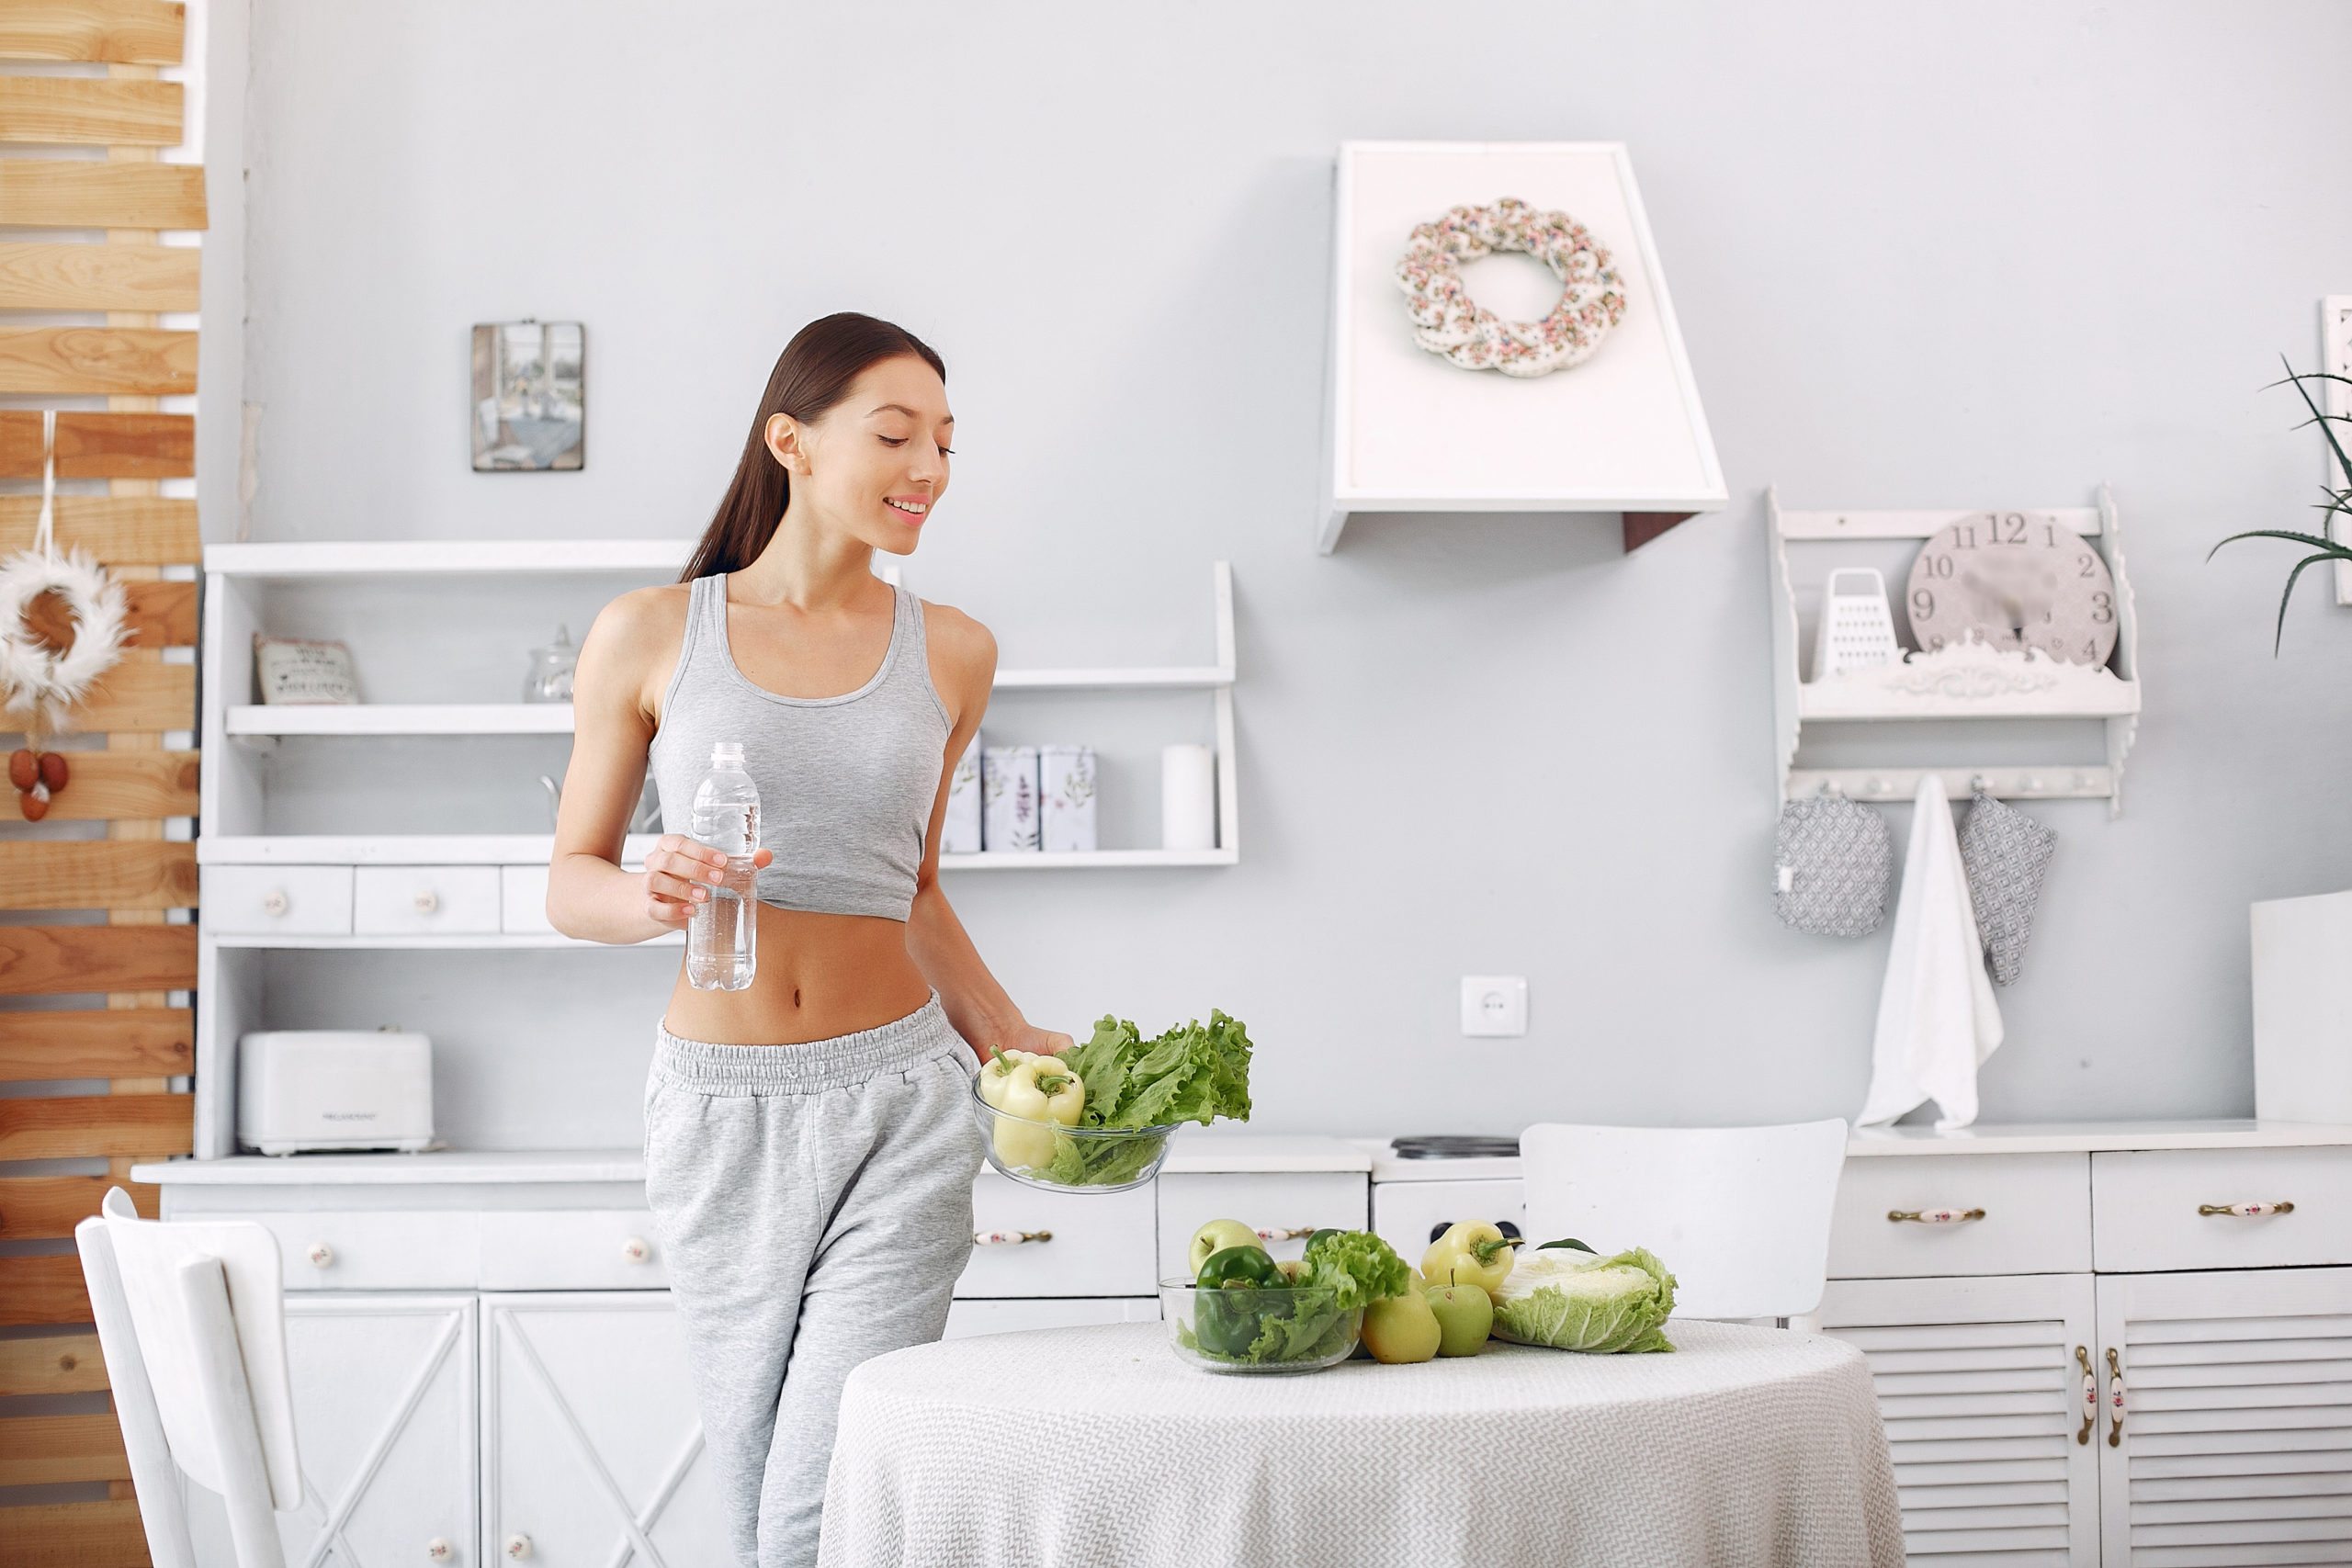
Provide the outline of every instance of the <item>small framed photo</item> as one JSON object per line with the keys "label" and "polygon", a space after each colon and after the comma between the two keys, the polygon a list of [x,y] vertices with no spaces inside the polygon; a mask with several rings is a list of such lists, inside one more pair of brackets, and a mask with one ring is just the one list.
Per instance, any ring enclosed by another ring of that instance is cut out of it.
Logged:
{"label": "small framed photo", "polygon": [[258,632],[253,636],[256,685],[263,704],[270,705],[347,705],[360,701],[354,664],[348,647],[340,641],[268,636]]}
{"label": "small framed photo", "polygon": [[584,466],[584,328],[577,321],[541,322],[534,321],[476,324],[472,337],[472,468],[477,471],[530,471],[579,470]]}

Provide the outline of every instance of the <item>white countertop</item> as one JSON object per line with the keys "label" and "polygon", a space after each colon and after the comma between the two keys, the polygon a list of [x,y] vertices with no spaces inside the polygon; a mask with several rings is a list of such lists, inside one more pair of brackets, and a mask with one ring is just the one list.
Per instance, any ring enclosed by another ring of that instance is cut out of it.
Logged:
{"label": "white countertop", "polygon": [[[643,1160],[635,1147],[537,1151],[438,1150],[419,1154],[311,1154],[282,1157],[250,1155],[207,1161],[179,1159],[134,1165],[131,1180],[175,1185],[243,1186],[578,1183],[642,1182]],[[2273,1148],[2352,1145],[2352,1126],[2248,1119],[1990,1124],[1940,1134],[1928,1125],[1858,1129],[1849,1140],[1849,1157],[1939,1155],[2004,1155],[2158,1150]],[[1373,1180],[1520,1179],[1521,1162],[1516,1156],[1407,1160],[1392,1154],[1386,1138],[1252,1133],[1241,1128],[1187,1128],[1173,1136],[1163,1174],[1367,1172]]]}

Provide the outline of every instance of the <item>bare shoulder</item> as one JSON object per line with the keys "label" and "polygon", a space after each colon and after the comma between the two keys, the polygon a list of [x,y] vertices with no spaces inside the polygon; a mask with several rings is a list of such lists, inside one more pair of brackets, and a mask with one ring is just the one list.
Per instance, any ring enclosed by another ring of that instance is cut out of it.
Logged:
{"label": "bare shoulder", "polygon": [[609,601],[597,615],[581,647],[579,681],[594,681],[605,692],[617,697],[624,694],[650,716],[653,716],[653,694],[665,688],[682,646],[688,608],[689,584],[655,584],[628,591]]}
{"label": "bare shoulder", "polygon": [[933,652],[934,667],[952,672],[965,680],[984,680],[993,674],[998,652],[995,637],[986,626],[956,607],[923,601],[926,641]]}

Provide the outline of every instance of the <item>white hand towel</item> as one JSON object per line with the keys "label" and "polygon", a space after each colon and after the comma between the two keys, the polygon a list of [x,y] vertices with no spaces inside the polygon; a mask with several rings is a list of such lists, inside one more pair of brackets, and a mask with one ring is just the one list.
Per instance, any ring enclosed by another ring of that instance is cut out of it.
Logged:
{"label": "white hand towel", "polygon": [[1932,1098],[1940,1109],[1939,1131],[1968,1126],[1977,1115],[1976,1071],[2003,1039],[2003,1028],[1989,976],[1948,801],[1940,776],[1928,771],[1919,784],[1875,1029],[1872,1079],[1859,1124],[1889,1123]]}

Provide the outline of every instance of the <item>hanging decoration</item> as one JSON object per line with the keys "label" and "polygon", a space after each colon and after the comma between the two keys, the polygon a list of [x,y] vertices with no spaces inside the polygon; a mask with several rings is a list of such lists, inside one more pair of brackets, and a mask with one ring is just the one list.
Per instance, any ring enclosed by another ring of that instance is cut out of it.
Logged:
{"label": "hanging decoration", "polygon": [[[1521,199],[1505,197],[1487,206],[1453,206],[1442,218],[1417,225],[1395,270],[1420,346],[1466,369],[1493,368],[1517,378],[1538,378],[1588,359],[1623,315],[1627,299],[1623,282],[1607,250],[1566,212],[1537,210]],[[1563,284],[1563,296],[1549,313],[1537,321],[1507,321],[1469,297],[1459,273],[1459,262],[1482,258],[1498,250],[1526,253],[1548,266]]]}
{"label": "hanging decoration", "polygon": [[[65,785],[69,773],[63,755],[40,749],[49,735],[71,728],[71,710],[86,696],[93,684],[119,660],[127,637],[125,588],[85,549],[77,547],[61,557],[54,545],[55,410],[43,413],[43,494],[33,547],[0,559],[0,705],[19,721],[30,744],[10,758],[9,781],[18,789],[24,816],[30,820],[45,817],[51,796]],[[71,642],[58,649],[26,625],[26,612],[43,595],[56,595],[72,619]]]}

